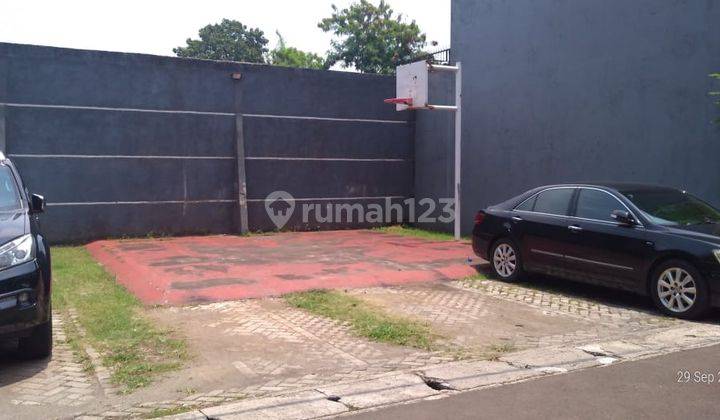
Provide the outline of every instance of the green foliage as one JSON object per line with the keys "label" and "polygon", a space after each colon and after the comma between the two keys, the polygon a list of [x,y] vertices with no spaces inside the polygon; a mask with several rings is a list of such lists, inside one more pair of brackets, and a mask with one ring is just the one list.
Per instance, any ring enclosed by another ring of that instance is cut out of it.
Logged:
{"label": "green foliage", "polygon": [[[720,73],[713,73],[709,75],[710,77],[720,81]],[[720,99],[720,91],[713,91],[708,93],[714,97],[719,97]],[[720,107],[720,100],[715,100],[714,102],[716,105]],[[720,117],[718,117],[714,120],[716,124],[717,123],[720,124]]]}
{"label": "green foliage", "polygon": [[138,300],[120,285],[96,262],[83,247],[54,247],[53,252],[53,307],[66,315],[72,308],[77,313],[77,321],[87,334],[80,334],[71,327],[69,334],[72,347],[79,355],[88,369],[90,364],[81,353],[86,344],[90,344],[101,353],[102,363],[111,369],[113,381],[129,391],[148,385],[160,374],[180,367],[187,356],[185,342],[172,337],[169,331],[158,328],[142,315],[142,306]]}
{"label": "green foliage", "polygon": [[415,22],[405,23],[402,15],[393,16],[394,12],[383,0],[376,6],[366,0],[361,0],[348,8],[340,10],[333,4],[331,17],[323,19],[318,25],[323,31],[334,33],[335,37],[326,61],[326,68],[342,61],[344,67],[354,66],[357,70],[366,73],[392,74],[399,62],[409,59],[419,53],[426,43],[426,37]]}
{"label": "green foliage", "polygon": [[293,47],[287,47],[284,40],[279,32],[276,32],[279,39],[278,46],[270,52],[269,62],[274,65],[288,67],[302,68],[319,69],[323,69],[325,60],[318,55],[311,52],[305,52]]}
{"label": "green foliage", "polygon": [[264,36],[263,31],[257,28],[249,28],[238,21],[225,19],[219,24],[210,24],[200,29],[199,34],[200,39],[186,39],[187,46],[174,48],[173,52],[179,57],[185,57],[216,60],[238,61],[256,63],[265,63],[264,57],[268,50],[266,46],[269,42]]}
{"label": "green foliage", "polygon": [[376,341],[425,349],[430,349],[435,338],[427,325],[413,320],[392,316],[362,300],[337,291],[316,290],[285,295],[285,298],[290,305],[303,309],[315,314],[348,323],[357,335]]}
{"label": "green foliage", "polygon": [[[181,405],[179,406],[163,408],[155,408],[151,411],[142,416],[147,419],[151,419],[160,418],[168,416],[173,416],[185,413],[196,410],[198,407],[194,405]],[[191,419],[193,417],[187,416]]]}
{"label": "green foliage", "polygon": [[390,234],[394,234],[404,236],[416,237],[430,240],[441,241],[450,241],[454,240],[454,235],[442,232],[428,230],[402,225],[395,225],[391,226],[387,226],[376,228],[377,231]]}

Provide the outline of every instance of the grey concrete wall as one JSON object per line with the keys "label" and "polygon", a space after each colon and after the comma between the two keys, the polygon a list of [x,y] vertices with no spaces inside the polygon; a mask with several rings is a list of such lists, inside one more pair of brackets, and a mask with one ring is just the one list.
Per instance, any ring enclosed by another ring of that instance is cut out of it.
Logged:
{"label": "grey concrete wall", "polygon": [[[152,234],[231,233],[239,231],[238,179],[236,114],[242,115],[249,222],[249,230],[266,230],[274,228],[266,214],[263,199],[273,190],[285,190],[304,202],[332,200],[351,203],[396,200],[412,195],[413,127],[407,114],[398,114],[381,101],[394,95],[394,80],[390,77],[282,68],[268,66],[8,44],[0,44],[0,102],[6,153],[15,161],[29,189],[46,196],[49,207],[43,223],[48,237],[55,242],[81,241],[112,236],[132,236]],[[338,228],[357,227],[357,222],[322,226],[304,224],[296,217],[286,227],[293,229]],[[239,72],[243,77],[237,82],[230,74]]]}
{"label": "grey concrete wall", "polygon": [[[717,111],[706,94],[713,87],[707,73],[720,70],[720,2],[715,0],[452,0],[452,51],[454,59],[462,61],[464,74],[463,169],[463,232],[470,232],[474,211],[541,184],[589,180],[610,180],[661,183],[685,188],[720,206],[720,126],[710,124]],[[417,138],[418,164],[416,171],[416,190],[431,189],[452,170],[446,159],[430,160],[421,157],[434,142],[449,137],[443,125],[436,134]],[[428,122],[418,114],[418,132]]]}
{"label": "grey concrete wall", "polygon": [[[416,169],[414,179],[414,190],[417,200],[417,215],[429,208],[420,205],[419,201],[427,197],[437,203],[441,198],[454,198],[454,112],[440,111],[419,110],[415,112],[415,153]],[[449,73],[429,73],[429,102],[433,104],[455,104],[454,75]],[[451,231],[453,226],[439,222],[417,222],[417,226],[428,230]],[[443,208],[438,205],[431,215],[435,221]]]}

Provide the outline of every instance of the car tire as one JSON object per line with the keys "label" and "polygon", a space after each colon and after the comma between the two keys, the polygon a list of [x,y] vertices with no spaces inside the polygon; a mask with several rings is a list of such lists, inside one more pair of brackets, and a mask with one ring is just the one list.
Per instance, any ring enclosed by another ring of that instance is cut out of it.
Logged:
{"label": "car tire", "polygon": [[673,259],[661,264],[653,270],[649,291],[657,308],[666,315],[683,319],[698,319],[707,313],[710,307],[710,292],[707,282],[693,265],[683,260]]}
{"label": "car tire", "polygon": [[18,345],[18,351],[20,356],[27,359],[39,359],[49,357],[52,353],[52,318],[44,323],[35,327],[30,335],[26,337],[20,338]]}
{"label": "car tire", "polygon": [[508,238],[501,238],[495,242],[491,248],[489,257],[490,261],[490,265],[492,272],[495,277],[504,281],[514,282],[524,278],[524,272],[522,266],[522,260],[519,249],[515,242]]}

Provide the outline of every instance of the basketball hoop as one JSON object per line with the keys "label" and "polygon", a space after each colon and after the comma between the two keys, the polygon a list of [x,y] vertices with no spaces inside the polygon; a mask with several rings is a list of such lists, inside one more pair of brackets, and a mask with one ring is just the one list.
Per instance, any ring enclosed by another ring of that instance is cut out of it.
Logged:
{"label": "basketball hoop", "polygon": [[[396,98],[387,99],[383,102],[390,104],[396,104],[396,111],[417,110],[426,110],[449,111],[454,112],[455,121],[454,138],[454,174],[455,178],[454,199],[454,236],[458,241],[461,237],[460,213],[461,151],[461,114],[462,84],[461,63],[457,61],[456,65],[436,65],[423,60],[396,67]],[[444,72],[455,73],[455,105],[434,105],[429,102],[429,72]]]}
{"label": "basketball hoop", "polygon": [[412,107],[413,102],[413,98],[390,98],[384,100],[384,103],[391,104],[400,104],[405,105],[409,107]]}

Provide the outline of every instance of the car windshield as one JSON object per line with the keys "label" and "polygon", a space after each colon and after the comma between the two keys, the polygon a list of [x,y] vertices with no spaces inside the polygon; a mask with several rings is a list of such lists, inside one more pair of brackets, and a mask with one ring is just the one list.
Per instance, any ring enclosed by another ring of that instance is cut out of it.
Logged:
{"label": "car windshield", "polygon": [[639,190],[621,192],[643,211],[644,215],[654,223],[666,225],[691,225],[720,222],[720,211],[699,199],[687,193],[676,190]]}
{"label": "car windshield", "polygon": [[19,191],[13,174],[10,168],[5,165],[0,165],[0,211],[7,211],[16,210],[22,208]]}

